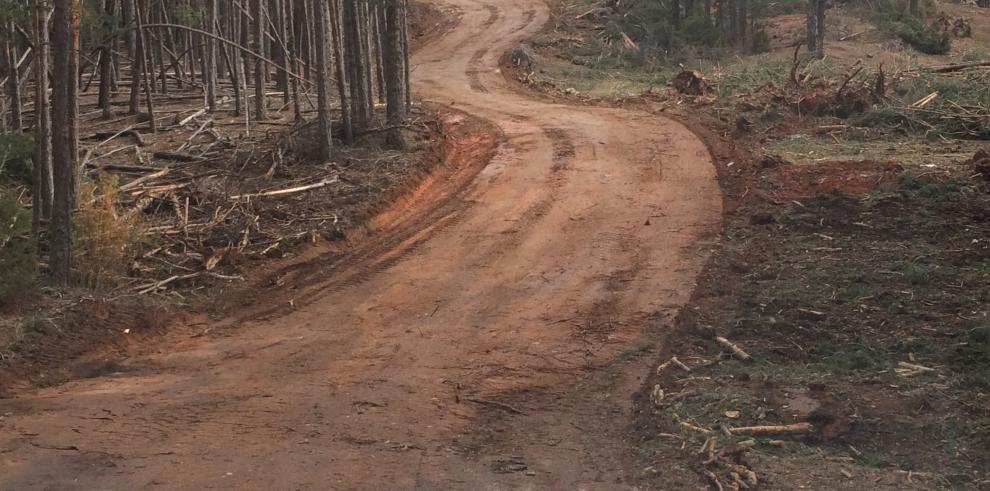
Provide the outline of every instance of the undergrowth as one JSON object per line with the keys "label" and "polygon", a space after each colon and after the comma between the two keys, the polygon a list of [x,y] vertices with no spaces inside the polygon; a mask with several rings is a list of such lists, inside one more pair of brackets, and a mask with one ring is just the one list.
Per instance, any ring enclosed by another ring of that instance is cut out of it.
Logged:
{"label": "undergrowth", "polygon": [[0,186],[0,305],[15,298],[34,283],[35,263],[35,250],[34,243],[31,237],[31,214],[22,204],[15,193],[11,189]]}
{"label": "undergrowth", "polygon": [[104,289],[114,285],[116,280],[128,271],[136,253],[140,249],[143,238],[139,211],[133,210],[125,211],[118,206],[119,185],[116,177],[109,177],[96,182],[84,182],[80,194],[80,206],[73,218],[74,234],[74,254],[75,266],[86,286],[96,289]]}

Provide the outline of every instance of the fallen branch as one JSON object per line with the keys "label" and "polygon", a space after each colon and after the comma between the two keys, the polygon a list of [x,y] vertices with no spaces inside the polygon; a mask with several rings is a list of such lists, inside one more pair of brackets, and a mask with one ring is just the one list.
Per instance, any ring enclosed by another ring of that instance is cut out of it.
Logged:
{"label": "fallen branch", "polygon": [[797,71],[799,63],[799,54],[800,50],[804,43],[803,41],[800,41],[796,44],[793,56],[793,61],[791,69],[789,74],[791,83],[796,86],[800,86],[801,84],[797,77]]}
{"label": "fallen branch", "polygon": [[919,100],[909,106],[912,108],[921,108],[925,106],[938,97],[939,93],[940,92],[936,91],[931,93]]}
{"label": "fallen branch", "polygon": [[195,112],[194,113],[178,122],[178,126],[183,126],[197,117],[201,115],[206,113],[207,109],[203,108]]}
{"label": "fallen branch", "polygon": [[971,68],[984,67],[990,67],[990,61],[984,61],[980,62],[976,62],[959,64],[953,64],[927,68],[934,73],[949,73],[963,70]]}
{"label": "fallen branch", "polygon": [[482,405],[490,406],[495,407],[514,414],[523,415],[526,413],[510,405],[494,401],[479,399],[472,398],[468,398],[467,401]]}
{"label": "fallen branch", "polygon": [[174,275],[164,280],[153,283],[137,286],[133,290],[137,291],[137,294],[141,295],[153,292],[171,283],[194,278],[205,275],[229,281],[235,280],[242,281],[245,279],[240,276],[233,276],[203,271],[182,275]]}
{"label": "fallen branch", "polygon": [[141,177],[119,187],[119,192],[126,192],[136,188],[145,183],[154,179],[165,176],[169,173],[169,168],[165,167],[158,171]]}
{"label": "fallen branch", "polygon": [[155,158],[180,162],[198,162],[204,160],[203,158],[189,154],[179,152],[167,151],[157,151],[152,154]]}
{"label": "fallen branch", "polygon": [[835,99],[838,100],[842,95],[845,89],[852,80],[861,73],[864,67],[861,65],[854,70],[851,74],[846,77],[836,94]]}
{"label": "fallen branch", "polygon": [[811,433],[815,427],[810,423],[805,422],[786,425],[779,425],[759,426],[730,428],[731,435],[761,436],[770,435],[799,434],[804,434]]}
{"label": "fallen branch", "polygon": [[740,347],[732,342],[725,338],[720,336],[716,336],[716,341],[720,344],[726,347],[738,358],[743,361],[748,361],[752,359],[751,355],[750,355]]}
{"label": "fallen branch", "polygon": [[131,126],[117,132],[98,132],[82,139],[89,140],[103,139],[103,141],[93,147],[94,149],[99,147],[120,136],[130,136],[135,138],[139,146],[146,146],[147,143],[144,140],[142,134]]}
{"label": "fallen branch", "polygon": [[898,362],[898,368],[895,368],[895,372],[902,377],[911,377],[925,373],[933,373],[937,370],[933,368],[906,362]]}
{"label": "fallen branch", "polygon": [[708,429],[697,426],[684,421],[681,421],[679,424],[681,427],[704,434],[710,434],[714,431]]}
{"label": "fallen branch", "polygon": [[691,368],[682,362],[675,356],[666,362],[662,364],[657,367],[656,372],[659,376],[665,369],[672,365],[676,366],[686,372],[691,372]]}
{"label": "fallen branch", "polygon": [[230,199],[247,199],[259,197],[264,197],[281,196],[303,192],[324,187],[330,184],[338,182],[338,178],[336,176],[316,183],[303,186],[271,191],[249,194],[231,196]]}

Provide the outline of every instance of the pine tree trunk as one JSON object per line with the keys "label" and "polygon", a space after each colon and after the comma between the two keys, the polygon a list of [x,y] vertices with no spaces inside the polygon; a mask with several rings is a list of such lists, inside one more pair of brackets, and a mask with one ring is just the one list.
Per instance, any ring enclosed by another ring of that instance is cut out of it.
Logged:
{"label": "pine tree trunk", "polygon": [[345,141],[349,144],[353,143],[354,133],[353,125],[349,108],[345,78],[346,67],[344,58],[342,54],[342,39],[341,16],[337,6],[340,4],[335,0],[330,1],[330,18],[332,39],[331,43],[335,65],[335,70],[336,80],[342,115],[345,137]]}
{"label": "pine tree trunk", "polygon": [[[287,17],[286,22],[288,26],[287,33],[288,37],[289,55],[291,62],[289,66],[298,76],[299,70],[299,51],[297,31],[295,25],[297,11],[293,2],[289,1],[286,7],[286,13]],[[299,81],[297,77],[290,77],[290,83],[291,97],[294,113],[295,121],[302,122],[304,119],[301,106]],[[328,18],[324,18],[324,29],[329,29],[327,22]]]}
{"label": "pine tree trunk", "polygon": [[[131,59],[130,74],[129,114],[134,115],[140,113],[140,96],[143,68],[142,64],[143,58],[143,50],[139,46],[138,38],[139,38],[138,30],[134,30],[133,34],[128,34],[128,52]],[[126,13],[132,22],[136,22],[135,8],[139,0],[124,0],[128,5]]]}
{"label": "pine tree trunk", "polygon": [[748,0],[737,0],[736,4],[738,8],[737,19],[737,26],[736,31],[738,48],[746,53],[748,45]]}
{"label": "pine tree trunk", "polygon": [[[256,58],[254,68],[255,102],[255,119],[260,121],[267,119],[267,102],[265,94],[266,92],[266,67],[264,63],[260,58]],[[265,56],[265,24],[264,2],[261,0],[252,0],[252,14],[254,17],[254,21],[252,25],[253,45],[255,52],[261,56]]]}
{"label": "pine tree trunk", "polygon": [[311,0],[316,3],[313,7],[314,15],[313,21],[315,36],[315,59],[314,68],[316,72],[317,88],[318,134],[320,160],[327,161],[332,157],[332,137],[329,77],[328,70],[328,14],[326,6],[321,0]]}
{"label": "pine tree trunk", "polygon": [[[204,76],[206,80],[206,94],[207,106],[210,112],[214,112],[218,110],[217,101],[217,85],[218,81],[217,70],[218,63],[217,56],[217,41],[209,37],[206,37],[206,61],[205,66],[206,72]],[[207,22],[206,31],[215,36],[220,35],[217,29],[218,15],[218,0],[206,0],[206,7],[207,11],[206,22]]]}
{"label": "pine tree trunk", "polygon": [[286,4],[289,0],[275,0],[277,8],[278,48],[279,57],[276,61],[285,69],[278,69],[277,73],[278,77],[277,80],[279,89],[283,94],[283,102],[288,105],[292,100],[290,90],[290,78],[286,69],[290,69],[290,48],[288,20],[288,16]]}
{"label": "pine tree trunk", "polygon": [[145,48],[148,44],[144,30],[144,11],[141,0],[135,0],[134,9],[136,24],[136,35],[141,69],[135,76],[139,78],[143,86],[146,97],[147,115],[151,133],[157,132],[157,125],[155,115],[150,76],[149,77],[150,66],[145,57],[147,56]]}
{"label": "pine tree trunk", "polygon": [[384,10],[383,6],[375,6],[372,11],[371,16],[371,27],[375,59],[375,78],[378,103],[385,103],[386,94],[385,96],[384,59],[383,48],[384,28],[385,24],[384,19]]}
{"label": "pine tree trunk", "polygon": [[401,34],[402,38],[403,62],[404,80],[405,85],[404,90],[406,109],[406,114],[412,111],[411,73],[410,56],[410,42],[408,26],[408,18],[409,4],[408,0],[402,0],[401,21],[400,26],[402,30]]}
{"label": "pine tree trunk", "polygon": [[807,17],[807,42],[809,51],[816,57],[820,58],[824,57],[825,21],[825,0],[809,0],[809,9]]}
{"label": "pine tree trunk", "polygon": [[50,219],[52,214],[53,191],[51,125],[51,112],[48,90],[49,85],[50,45],[48,22],[48,10],[45,0],[34,0],[33,11],[33,43],[35,47],[34,75],[35,79],[35,95],[34,189],[33,194],[34,231],[38,230],[42,221]]}
{"label": "pine tree trunk", "polygon": [[[4,64],[7,69],[7,94],[10,104],[10,129],[16,132],[21,132],[23,129],[23,122],[20,95],[19,79],[20,79],[17,67],[17,56],[16,43],[9,39],[4,42]],[[14,24],[11,20],[7,27],[7,32],[11,34],[15,33]]]}
{"label": "pine tree trunk", "polygon": [[405,146],[399,126],[402,122],[406,115],[405,84],[403,40],[403,12],[402,0],[386,0],[385,11],[385,30],[384,53],[387,107],[386,105],[387,124],[393,128],[387,134],[387,140],[391,147],[401,149]]}
{"label": "pine tree trunk", "polygon": [[49,271],[52,284],[58,286],[67,286],[70,280],[72,231],[71,226],[71,213],[74,206],[77,153],[73,138],[77,133],[76,111],[78,84],[77,80],[79,0],[56,0],[52,19],[52,49],[54,53],[54,66],[63,68],[54,70],[53,89],[53,129],[52,134],[54,189],[53,211],[50,230],[51,234]]}
{"label": "pine tree trunk", "polygon": [[359,132],[365,130],[370,124],[372,119],[370,90],[366,67],[367,57],[364,49],[365,45],[363,41],[364,26],[362,20],[360,0],[343,0],[342,15],[344,53],[350,91],[351,113],[352,124],[355,131]]}
{"label": "pine tree trunk", "polygon": [[738,13],[736,4],[738,0],[721,0],[726,9],[726,13],[727,15],[725,20],[728,28],[728,39],[734,44],[738,41],[737,24],[737,15]]}
{"label": "pine tree trunk", "polygon": [[[110,119],[112,115],[111,101],[113,80],[112,78],[113,48],[116,40],[116,36],[112,36],[104,41],[107,43],[101,48],[101,52],[99,66],[100,82],[98,96],[98,107],[103,110],[103,119]],[[112,21],[116,15],[116,0],[105,0],[104,9],[107,19],[105,23],[106,30],[109,31],[114,28]]]}

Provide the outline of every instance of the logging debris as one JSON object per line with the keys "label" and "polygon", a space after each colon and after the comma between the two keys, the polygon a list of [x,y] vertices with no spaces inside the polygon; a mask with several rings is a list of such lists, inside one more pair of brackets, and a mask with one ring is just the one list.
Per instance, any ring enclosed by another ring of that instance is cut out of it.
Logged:
{"label": "logging debris", "polygon": [[159,100],[164,112],[178,114],[169,125],[162,123],[157,134],[145,133],[140,118],[105,121],[94,118],[88,135],[82,136],[84,157],[82,166],[89,178],[116,180],[117,203],[122,212],[140,215],[141,253],[130,263],[126,277],[116,279],[117,290],[133,295],[172,294],[200,289],[211,281],[243,281],[242,271],[253,260],[291,255],[292,247],[321,240],[338,241],[346,237],[346,231],[369,218],[408,178],[420,175],[435,158],[443,125],[432,115],[418,110],[404,127],[413,143],[411,152],[383,151],[378,147],[379,132],[369,131],[355,147],[335,147],[335,161],[317,161],[311,153],[313,125],[293,125],[290,114],[274,113],[269,123],[289,122],[247,132],[242,119],[198,109],[189,110],[189,99]]}

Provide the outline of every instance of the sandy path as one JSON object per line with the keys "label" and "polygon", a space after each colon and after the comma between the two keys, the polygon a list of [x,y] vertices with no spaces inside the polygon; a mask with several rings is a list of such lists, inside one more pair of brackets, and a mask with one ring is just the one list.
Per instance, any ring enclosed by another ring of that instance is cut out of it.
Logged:
{"label": "sandy path", "polygon": [[[702,142],[680,124],[640,112],[541,103],[511,91],[495,70],[497,57],[543,26],[549,10],[537,0],[442,0],[462,19],[456,28],[415,55],[414,86],[420,96],[488,120],[500,128],[504,138],[494,159],[465,187],[438,183],[388,221],[396,229],[345,263],[312,262],[290,282],[300,299],[285,309],[288,285],[259,294],[258,304],[278,302],[281,308],[253,309],[219,329],[228,335],[182,339],[161,347],[158,354],[131,359],[122,373],[78,381],[0,403],[0,489],[624,489],[628,448],[623,439],[630,398],[648,361],[639,355],[655,347],[676,309],[687,301],[716,237],[722,204],[711,159]],[[429,205],[447,198],[442,208]]]}

